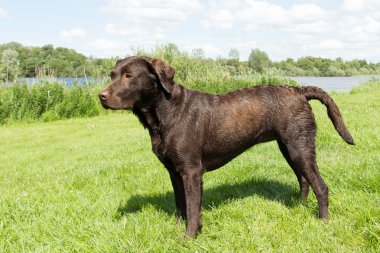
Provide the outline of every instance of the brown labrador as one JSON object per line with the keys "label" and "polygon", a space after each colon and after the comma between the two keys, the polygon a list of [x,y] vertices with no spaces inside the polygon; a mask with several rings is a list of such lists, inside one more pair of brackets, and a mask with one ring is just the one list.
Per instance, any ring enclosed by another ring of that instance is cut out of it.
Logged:
{"label": "brown labrador", "polygon": [[219,168],[255,144],[276,140],[284,157],[297,176],[300,187],[300,199],[306,199],[310,184],[319,203],[319,218],[328,219],[328,188],[321,177],[317,167],[315,147],[316,125],[312,109],[307,100],[317,99],[327,107],[328,114],[340,136],[349,144],[355,144],[347,129],[337,106],[331,97],[321,89],[316,87],[262,86],[240,89],[223,95],[215,95],[188,89],[174,81],[175,69],[160,59],[154,59],[147,57],[131,57],[118,61],[111,73],[112,83],[98,94],[104,108],[116,110],[121,109],[132,110],[150,134],[153,151],[168,170],[174,190],[178,218],[187,220],[186,236],[194,237],[202,227],[201,216],[202,177],[205,172]]}

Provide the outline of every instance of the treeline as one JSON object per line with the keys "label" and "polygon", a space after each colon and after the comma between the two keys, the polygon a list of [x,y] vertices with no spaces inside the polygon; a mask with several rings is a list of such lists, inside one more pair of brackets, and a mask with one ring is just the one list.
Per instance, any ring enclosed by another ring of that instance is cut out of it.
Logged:
{"label": "treeline", "polygon": [[60,47],[55,47],[52,45],[46,45],[42,47],[27,47],[15,42],[0,45],[0,81],[13,81],[21,77],[102,77],[108,75],[117,58],[105,59],[98,59],[84,56],[83,54],[78,53],[74,50]]}
{"label": "treeline", "polygon": [[[290,58],[277,62],[271,60],[266,52],[256,49],[251,50],[248,60],[241,60],[238,49],[231,49],[227,58],[210,59],[205,57],[205,52],[201,49],[194,49],[191,53],[181,52],[174,43],[155,47],[152,51],[135,50],[133,55],[148,55],[162,58],[177,68],[176,76],[179,81],[186,82],[191,82],[199,80],[204,81],[214,81],[236,76],[249,76],[266,73],[279,76],[334,76],[373,75],[380,74],[380,63],[369,63],[365,60],[358,60],[344,61],[341,57],[334,60],[318,57],[303,57],[296,60]],[[85,56],[71,49],[46,45],[42,47],[27,47],[15,42],[0,45],[0,81],[13,81],[23,77],[107,77],[117,58],[99,59]]]}
{"label": "treeline", "polygon": [[311,57],[309,56],[300,58],[297,60],[290,58],[277,62],[271,61],[267,53],[258,49],[251,50],[248,61],[241,61],[239,58],[239,51],[236,49],[231,49],[229,53],[228,59],[220,59],[225,65],[229,67],[230,71],[233,75],[244,75],[251,72],[262,73],[270,71],[282,76],[342,76],[365,75],[380,75],[380,63],[369,63],[365,60],[356,59],[349,61],[345,61],[339,57],[334,60],[320,57]]}

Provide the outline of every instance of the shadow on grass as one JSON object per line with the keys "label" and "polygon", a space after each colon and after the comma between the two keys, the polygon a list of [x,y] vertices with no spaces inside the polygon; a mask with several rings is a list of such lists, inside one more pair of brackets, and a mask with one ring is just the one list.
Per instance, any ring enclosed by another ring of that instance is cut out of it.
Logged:
{"label": "shadow on grass", "polygon": [[[272,201],[276,201],[281,203],[288,207],[291,207],[297,204],[298,196],[298,189],[291,185],[276,181],[267,179],[252,179],[239,183],[225,184],[211,188],[205,188],[203,195],[202,208],[207,210],[209,209],[216,208],[224,203],[235,200],[245,198],[250,196],[257,195]],[[128,214],[141,211],[144,206],[152,205],[157,209],[165,212],[169,214],[175,214],[175,203],[173,191],[170,191],[163,194],[153,195],[134,195],[128,199],[127,203],[120,203],[116,215],[116,219]]]}

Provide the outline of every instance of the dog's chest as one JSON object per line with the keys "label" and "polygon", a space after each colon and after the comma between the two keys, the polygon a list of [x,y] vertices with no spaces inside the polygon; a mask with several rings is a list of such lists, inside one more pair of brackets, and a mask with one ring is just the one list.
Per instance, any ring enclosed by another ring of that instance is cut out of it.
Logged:
{"label": "dog's chest", "polygon": [[151,137],[152,149],[155,154],[163,164],[167,163],[167,159],[165,154],[166,152],[166,146],[164,142],[161,138],[159,134],[153,134]]}

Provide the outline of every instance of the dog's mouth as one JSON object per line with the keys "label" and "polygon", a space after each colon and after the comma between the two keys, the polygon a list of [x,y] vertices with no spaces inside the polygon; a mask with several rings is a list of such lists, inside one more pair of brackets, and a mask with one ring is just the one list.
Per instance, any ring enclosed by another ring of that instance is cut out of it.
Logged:
{"label": "dog's mouth", "polygon": [[112,109],[110,110],[114,109],[112,108],[106,104],[105,105],[102,101],[101,103],[103,108],[106,109]]}
{"label": "dog's mouth", "polygon": [[107,105],[106,103],[102,102],[101,103],[104,109],[117,110],[121,109],[123,108],[119,108],[114,106]]}
{"label": "dog's mouth", "polygon": [[119,109],[114,106],[110,106],[112,105],[107,104],[107,102],[103,100],[100,100],[102,106],[105,110],[106,109],[116,110]]}
{"label": "dog's mouth", "polygon": [[115,106],[107,104],[106,101],[102,101],[101,99],[101,104],[104,109],[117,110],[130,110],[131,108],[124,106]]}

